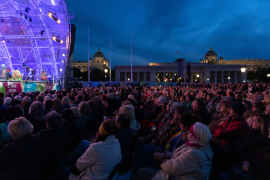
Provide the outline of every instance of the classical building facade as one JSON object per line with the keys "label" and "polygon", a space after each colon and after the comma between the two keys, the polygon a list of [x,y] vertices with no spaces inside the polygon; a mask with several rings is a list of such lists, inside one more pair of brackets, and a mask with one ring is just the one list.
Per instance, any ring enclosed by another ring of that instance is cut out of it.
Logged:
{"label": "classical building facade", "polygon": [[[217,53],[210,49],[205,55],[204,59],[202,59],[197,63],[192,63],[188,61],[184,62],[185,66],[183,69],[185,76],[178,76],[179,70],[177,61],[173,63],[150,63],[149,66],[133,66],[132,72],[133,76],[132,79],[133,81],[156,82],[174,82],[178,81],[190,83],[226,83],[230,82],[234,83],[241,82],[248,82],[247,77],[247,71],[256,71],[258,67],[262,67],[266,68],[270,67],[270,60],[260,59],[238,59],[226,60],[222,57],[218,58]],[[131,81],[131,66],[123,66],[115,66],[115,75],[116,81]]]}
{"label": "classical building facade", "polygon": [[[89,60],[90,64],[90,72],[93,69],[97,68],[102,70],[110,68],[109,67],[109,61],[105,58],[104,54],[100,51],[100,49],[97,50],[99,51],[95,53],[93,59],[90,58]],[[73,67],[79,68],[81,72],[84,72],[88,70],[88,62],[86,61],[74,61],[73,63]]]}

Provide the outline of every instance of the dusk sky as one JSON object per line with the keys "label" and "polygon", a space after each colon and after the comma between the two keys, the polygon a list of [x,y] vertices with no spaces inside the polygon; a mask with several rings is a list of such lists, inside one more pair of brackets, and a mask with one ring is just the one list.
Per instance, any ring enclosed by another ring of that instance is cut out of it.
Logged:
{"label": "dusk sky", "polygon": [[187,58],[186,61],[197,62],[202,59],[211,46],[218,56],[228,60],[233,59],[256,58],[261,58],[270,59],[270,0],[228,0],[224,1],[210,0],[205,1],[197,0],[93,0],[89,1],[81,0],[66,0],[69,8],[69,12],[76,14],[76,25],[77,29],[76,36],[74,56],[74,60],[81,61],[87,61],[87,26],[90,26],[90,55],[91,59],[100,46],[100,50],[109,61],[110,25],[111,27],[112,37],[111,54],[112,68],[116,65],[130,65],[131,47],[131,26],[132,24],[133,58],[133,65],[146,65],[152,62],[159,63],[165,63],[174,62],[177,58],[175,52],[178,50],[178,58]]}

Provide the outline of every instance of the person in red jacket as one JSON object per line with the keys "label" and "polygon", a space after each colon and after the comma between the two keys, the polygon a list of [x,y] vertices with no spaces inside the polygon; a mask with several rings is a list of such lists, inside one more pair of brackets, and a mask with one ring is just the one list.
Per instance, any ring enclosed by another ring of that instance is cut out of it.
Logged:
{"label": "person in red jacket", "polygon": [[249,131],[249,127],[246,121],[243,116],[244,111],[245,113],[246,107],[246,106],[240,103],[234,103],[236,104],[232,104],[230,111],[230,117],[222,124],[218,126],[213,130],[214,141],[215,143],[217,139],[222,140],[221,142],[221,146],[223,146],[229,144],[230,144],[230,142],[237,140],[245,136]]}

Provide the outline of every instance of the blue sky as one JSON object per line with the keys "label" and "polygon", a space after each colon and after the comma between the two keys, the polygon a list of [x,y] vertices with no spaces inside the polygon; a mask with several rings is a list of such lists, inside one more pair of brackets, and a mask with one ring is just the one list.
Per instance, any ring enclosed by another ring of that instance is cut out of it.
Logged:
{"label": "blue sky", "polygon": [[111,50],[112,68],[116,65],[130,65],[131,49],[131,27],[132,25],[133,57],[133,65],[146,65],[152,62],[159,63],[174,62],[177,58],[175,53],[178,49],[178,57],[184,57],[186,61],[197,62],[202,59],[211,46],[218,56],[228,60],[233,59],[256,58],[261,58],[270,59],[270,0],[209,0],[205,1],[197,0],[91,0],[66,0],[70,13],[76,14],[76,25],[77,29],[74,56],[74,60],[83,61],[87,61],[87,27],[90,27],[90,55],[91,59],[99,47],[109,61],[109,55],[110,25],[111,29],[112,51]]}

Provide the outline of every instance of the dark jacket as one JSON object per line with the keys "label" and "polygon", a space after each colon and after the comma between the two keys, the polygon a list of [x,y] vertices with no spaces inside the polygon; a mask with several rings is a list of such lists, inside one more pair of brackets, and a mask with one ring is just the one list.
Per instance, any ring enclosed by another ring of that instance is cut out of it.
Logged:
{"label": "dark jacket", "polygon": [[115,136],[119,141],[121,147],[121,151],[122,155],[123,156],[127,155],[129,152],[132,144],[133,134],[133,133],[130,127],[120,127],[119,130],[120,130]]}
{"label": "dark jacket", "polygon": [[97,132],[99,127],[98,127],[97,123],[94,119],[91,112],[87,113],[89,114],[84,114],[81,116],[84,120],[85,121],[85,125],[82,135],[83,133],[84,138],[96,137],[95,136],[96,132]]}
{"label": "dark jacket", "polygon": [[40,131],[41,130],[46,129],[46,123],[44,119],[42,120],[36,120],[35,117],[32,116],[32,114],[24,114],[24,116],[34,127],[33,133],[36,133]]}
{"label": "dark jacket", "polygon": [[236,144],[236,149],[239,154],[243,154],[256,149],[267,141],[268,141],[268,139],[267,135],[262,134],[261,131],[261,130],[250,129],[249,133],[241,140],[239,140]]}
{"label": "dark jacket", "polygon": [[47,154],[49,154],[55,152],[64,147],[64,146],[68,141],[64,128],[61,126],[57,127],[53,127],[55,128],[41,130],[38,134],[40,137],[42,144],[42,151],[44,155]]}
{"label": "dark jacket", "polygon": [[248,161],[250,165],[248,169],[248,172],[255,176],[259,180],[263,180],[270,179],[270,170],[269,172],[270,166],[270,139],[268,139],[267,142],[266,142],[256,149],[255,151],[247,153],[243,158],[243,161]]}
{"label": "dark jacket", "polygon": [[205,107],[199,109],[197,110],[192,110],[191,113],[193,115],[199,116],[201,119],[201,123],[206,124],[204,125],[209,125],[210,119],[211,121],[211,117],[210,115]]}
{"label": "dark jacket", "polygon": [[[30,134],[26,134],[28,135],[23,136],[23,138],[19,140],[16,140],[12,143],[6,144],[0,152],[0,179],[11,180],[18,180],[23,179],[23,178],[26,173],[26,172],[30,173],[29,169],[42,158],[42,148],[40,138],[36,136]],[[39,177],[32,177],[32,179],[39,179]]]}
{"label": "dark jacket", "polygon": [[63,105],[63,109],[70,108],[69,104],[68,103]]}
{"label": "dark jacket", "polygon": [[85,126],[85,121],[81,116],[77,116],[77,118],[75,120],[76,126],[77,124],[78,132],[81,134],[82,133]]}
{"label": "dark jacket", "polygon": [[215,138],[219,138],[223,140],[222,142],[222,146],[226,145],[230,143],[233,143],[238,140],[242,138],[246,135],[247,135],[249,131],[249,127],[246,121],[243,116],[233,119],[230,117],[222,124],[213,129],[213,135]]}
{"label": "dark jacket", "polygon": [[54,109],[57,113],[62,114],[62,111],[65,109],[63,105],[58,106],[57,108],[53,108],[53,111]]}

